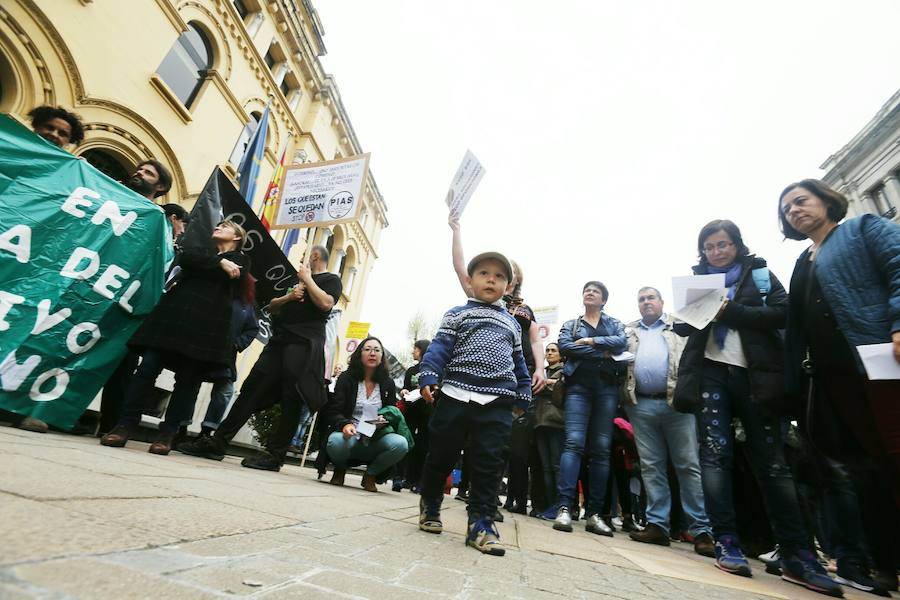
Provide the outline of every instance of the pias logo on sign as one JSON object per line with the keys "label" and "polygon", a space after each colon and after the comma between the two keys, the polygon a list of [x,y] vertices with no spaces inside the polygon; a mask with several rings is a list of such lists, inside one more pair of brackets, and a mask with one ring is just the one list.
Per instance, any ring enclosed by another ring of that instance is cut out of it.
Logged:
{"label": "pias logo on sign", "polygon": [[350,211],[354,204],[354,197],[352,193],[346,191],[342,191],[334,195],[328,202],[327,210],[330,217],[334,219],[339,219],[345,217]]}

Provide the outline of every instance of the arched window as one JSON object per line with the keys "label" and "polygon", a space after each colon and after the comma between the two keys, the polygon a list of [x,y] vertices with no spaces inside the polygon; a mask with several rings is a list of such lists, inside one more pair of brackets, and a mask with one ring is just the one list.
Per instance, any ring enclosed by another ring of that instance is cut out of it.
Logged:
{"label": "arched window", "polygon": [[114,180],[120,182],[124,182],[133,172],[133,166],[126,165],[115,156],[101,149],[92,148],[79,155],[98,170]]}
{"label": "arched window", "polygon": [[157,69],[159,75],[177,97],[186,107],[190,107],[200,88],[207,72],[212,66],[212,52],[211,45],[206,35],[194,24],[190,22],[189,29],[178,38]]}

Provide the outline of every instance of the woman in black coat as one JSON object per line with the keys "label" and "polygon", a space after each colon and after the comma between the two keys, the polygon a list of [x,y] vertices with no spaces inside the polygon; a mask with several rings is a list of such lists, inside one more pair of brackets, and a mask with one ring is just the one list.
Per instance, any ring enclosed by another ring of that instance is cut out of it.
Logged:
{"label": "woman in black coat", "polygon": [[249,278],[249,259],[240,251],[247,233],[241,226],[231,221],[224,221],[214,228],[212,238],[217,254],[188,249],[181,255],[176,283],[161,299],[158,305],[130,340],[129,346],[143,355],[142,361],[130,381],[119,421],[116,427],[101,439],[101,445],[122,448],[139,424],[143,410],[154,388],[155,380],[164,367],[175,371],[175,385],[158,438],[149,448],[150,453],[165,455],[169,453],[174,437],[181,425],[190,422],[197,395],[205,373],[228,366],[232,359],[231,322],[233,299],[239,295],[241,284]]}
{"label": "woman in black coat", "polygon": [[321,417],[329,432],[326,444],[327,455],[336,466],[330,483],[343,486],[346,470],[350,463],[367,464],[367,468],[362,480],[362,487],[368,491],[377,492],[376,477],[396,464],[408,453],[409,445],[406,438],[398,433],[377,434],[377,430],[388,425],[388,421],[378,413],[382,408],[396,405],[396,388],[390,377],[382,344],[377,338],[369,337],[361,342],[350,358],[348,368],[337,380],[334,394],[323,408]]}
{"label": "woman in black coat", "polygon": [[781,553],[781,567],[785,579],[824,593],[840,592],[840,586],[829,578],[810,549],[791,472],[784,458],[781,420],[777,411],[785,401],[783,349],[778,330],[785,325],[788,299],[782,284],[769,271],[764,260],[750,254],[736,225],[729,220],[715,220],[704,226],[698,237],[699,264],[692,269],[696,275],[724,273],[728,298],[713,322],[700,331],[682,323],[676,326],[676,333],[690,335],[681,358],[674,400],[676,409],[697,414],[701,470],[706,509],[716,540],[716,565],[728,573],[751,576],[750,567],[740,547],[734,506],[732,472],[734,455],[733,417],[739,418],[744,427],[749,458],[759,484]]}

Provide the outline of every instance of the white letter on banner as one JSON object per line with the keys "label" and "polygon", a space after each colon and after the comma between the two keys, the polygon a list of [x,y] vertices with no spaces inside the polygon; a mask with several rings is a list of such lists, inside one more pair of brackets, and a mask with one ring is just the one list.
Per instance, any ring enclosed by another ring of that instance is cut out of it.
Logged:
{"label": "white letter on banner", "polygon": [[[69,376],[67,372],[60,368],[55,368],[47,371],[38,376],[32,386],[29,395],[32,401],[50,401],[59,398],[65,391],[69,382]],[[40,391],[41,386],[51,378],[55,378],[55,385],[51,391],[44,393]]]}
{"label": "white letter on banner", "polygon": [[[66,338],[67,349],[74,354],[80,354],[86,352],[92,348],[101,337],[98,325],[88,322],[83,322],[73,326]],[[83,333],[89,333],[91,334],[91,338],[86,344],[80,345],[77,338]]]}
{"label": "white letter on banner", "polygon": [[38,313],[33,330],[31,331],[31,335],[37,335],[52,328],[62,322],[69,317],[72,313],[71,309],[67,308],[63,308],[55,313],[50,314],[51,302],[48,298],[38,302]]}
{"label": "white letter on banner", "polygon": [[[6,232],[0,235],[0,250],[4,250],[10,252],[16,256],[17,261],[24,264],[28,262],[30,258],[31,230],[27,225],[17,225]],[[18,244],[10,242],[15,238],[19,238]]]}
{"label": "white letter on banner", "polygon": [[130,303],[131,299],[140,287],[142,283],[138,280],[136,280],[131,283],[126,291],[119,300],[119,305],[129,313],[133,313],[133,307]]}
{"label": "white letter on banner", "polygon": [[69,214],[78,218],[86,217],[86,213],[78,208],[79,206],[88,207],[94,204],[86,198],[100,199],[100,194],[88,188],[82,187],[77,187],[63,204],[61,209]]}
{"label": "white letter on banner", "polygon": [[15,349],[7,355],[7,356],[0,365],[0,385],[4,391],[11,392],[17,390],[21,384],[39,364],[41,360],[39,356],[35,355],[28,357],[23,364],[18,364],[16,358]]}
{"label": "white letter on banner", "polygon": [[108,219],[111,222],[113,231],[116,236],[121,236],[137,218],[137,212],[130,211],[123,215],[119,212],[119,206],[113,201],[106,201],[91,219],[91,223],[98,225],[102,224],[104,220]]}
{"label": "white letter on banner", "polygon": [[114,294],[113,289],[120,289],[124,283],[118,279],[128,279],[131,275],[123,269],[113,264],[108,267],[98,279],[93,286],[93,290],[102,296],[110,299],[114,299]]}
{"label": "white letter on banner", "polygon": [[[100,268],[100,259],[98,253],[86,248],[77,247],[63,268],[60,273],[61,276],[76,279],[88,279],[94,276]],[[85,268],[80,271],[76,270],[84,259],[88,259],[89,263]]]}
{"label": "white letter on banner", "polygon": [[24,297],[11,293],[3,291],[0,291],[0,331],[5,331],[10,328],[10,324],[4,319],[14,305],[24,303],[26,299]]}

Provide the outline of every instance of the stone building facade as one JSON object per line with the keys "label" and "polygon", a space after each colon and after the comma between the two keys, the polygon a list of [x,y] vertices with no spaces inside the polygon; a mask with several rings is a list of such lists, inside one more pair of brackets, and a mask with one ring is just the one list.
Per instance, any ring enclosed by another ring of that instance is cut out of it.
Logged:
{"label": "stone building facade", "polygon": [[872,213],[900,221],[898,210],[900,206],[900,131],[900,89],[884,105],[867,125],[842,148],[828,158],[820,168],[826,171],[823,180],[831,186],[845,194],[850,202],[849,216]]}
{"label": "stone building facade", "polygon": [[[11,0],[0,3],[0,110],[27,125],[27,113],[37,105],[60,105],[79,114],[85,126],[85,140],[71,151],[118,181],[128,176],[142,159],[155,158],[169,167],[174,179],[171,191],[158,202],[178,202],[190,210],[215,165],[234,178],[255,121],[260,119],[267,102],[271,101],[266,146],[252,205],[258,210],[282,152],[286,164],[330,160],[364,153],[333,77],[325,72],[319,58],[325,55],[322,24],[310,0]],[[358,320],[370,272],[375,264],[381,232],[388,225],[385,202],[370,172],[365,187],[359,220],[329,227],[303,229],[289,256],[296,265],[310,244],[323,244],[332,252],[328,268],[342,277],[345,292],[336,307],[342,312],[337,334],[342,338],[350,320]],[[262,348],[257,342],[239,360],[239,369],[244,376]],[[286,231],[272,231],[275,241],[281,243]],[[346,344],[338,343],[340,361],[345,360]]]}

